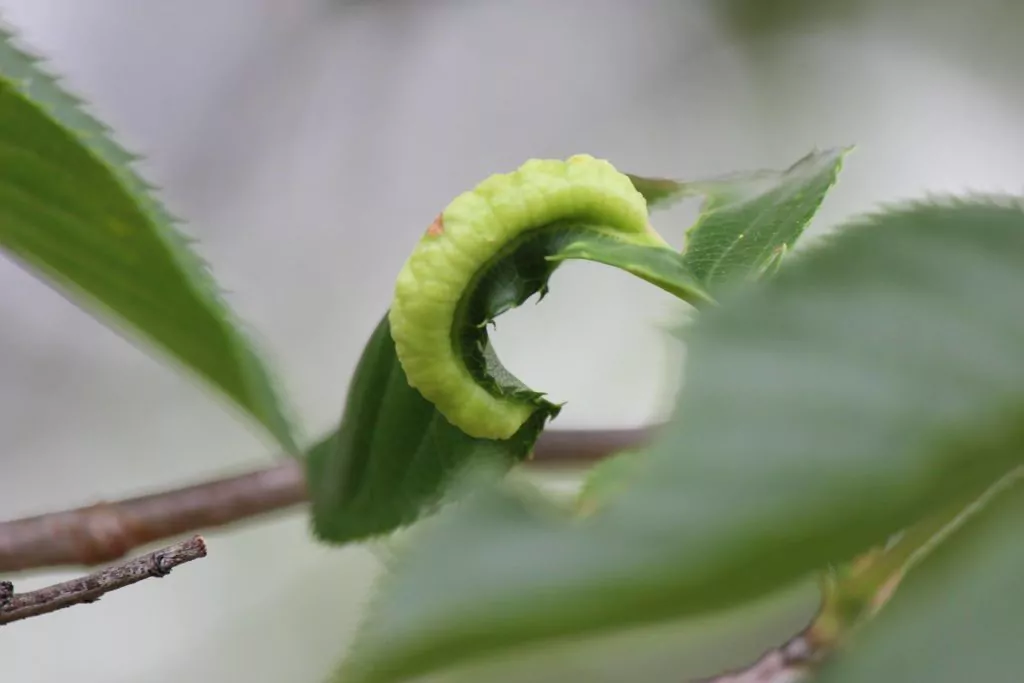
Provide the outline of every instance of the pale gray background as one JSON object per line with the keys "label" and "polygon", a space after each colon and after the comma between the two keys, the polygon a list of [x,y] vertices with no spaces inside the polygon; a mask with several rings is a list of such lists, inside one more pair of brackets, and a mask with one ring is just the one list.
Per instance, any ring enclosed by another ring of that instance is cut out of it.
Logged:
{"label": "pale gray background", "polygon": [[[142,168],[194,236],[236,305],[273,359],[308,436],[321,433],[337,418],[350,372],[367,334],[388,302],[392,280],[415,239],[447,200],[492,172],[512,169],[527,157],[589,153],[608,158],[625,171],[691,177],[790,163],[814,146],[859,145],[814,230],[885,201],[936,191],[1020,191],[1024,171],[1019,3],[993,0],[863,0],[757,38],[740,38],[722,20],[723,1],[591,0],[437,1],[225,0],[0,0],[0,11],[115,128],[124,144],[148,156]],[[374,558],[366,549],[330,550],[309,542],[303,517],[295,516],[210,537],[212,557],[93,605],[17,624],[0,632],[0,677],[4,682],[159,683],[178,681],[302,682],[319,680],[343,651],[375,571]],[[133,493],[271,461],[275,449],[219,401],[110,332],[19,268],[0,259],[0,518]],[[681,309],[659,291],[598,265],[571,264],[556,276],[550,299],[503,318],[496,342],[507,364],[533,385],[569,402],[559,425],[641,425],[665,410],[678,353],[663,334]],[[657,225],[677,244],[690,214],[683,211],[656,218]],[[567,660],[548,671],[560,680],[605,680]],[[19,582],[23,590],[66,575],[48,572]]]}

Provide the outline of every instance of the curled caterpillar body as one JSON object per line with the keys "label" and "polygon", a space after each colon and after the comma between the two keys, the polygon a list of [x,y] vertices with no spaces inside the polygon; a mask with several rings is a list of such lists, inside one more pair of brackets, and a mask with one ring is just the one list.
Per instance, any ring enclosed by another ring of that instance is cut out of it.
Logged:
{"label": "curled caterpillar body", "polygon": [[456,321],[459,306],[480,273],[499,256],[507,245],[526,233],[557,222],[569,221],[599,225],[605,233],[652,245],[666,245],[649,226],[646,202],[628,178],[609,163],[583,154],[564,160],[529,160],[513,173],[494,175],[454,199],[427,230],[399,274],[389,315],[396,352],[409,382],[454,425],[475,438],[506,439],[516,433],[536,409],[536,404],[518,397],[497,395],[480,384],[468,369],[458,347]]}

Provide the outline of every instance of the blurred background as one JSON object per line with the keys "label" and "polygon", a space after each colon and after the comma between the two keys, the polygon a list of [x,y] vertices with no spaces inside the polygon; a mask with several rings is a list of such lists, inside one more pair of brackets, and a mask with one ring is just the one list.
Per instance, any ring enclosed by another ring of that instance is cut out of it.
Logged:
{"label": "blurred background", "polygon": [[[591,153],[637,174],[698,178],[744,169],[786,167],[814,147],[858,145],[812,228],[815,233],[880,203],[942,192],[1021,191],[1024,172],[1023,4],[1009,0],[474,0],[0,0],[0,14],[114,128],[123,144],[145,156],[140,170],[158,185],[269,355],[310,440],[332,427],[363,343],[390,299],[392,280],[422,230],[451,198],[493,172],[512,170],[528,157]],[[178,681],[314,682],[322,680],[345,651],[378,567],[368,548],[337,550],[313,545],[299,512],[210,536],[211,557],[88,606],[15,624],[0,636],[0,680],[8,682],[159,683]],[[11,518],[180,484],[273,461],[275,448],[213,396],[112,333],[24,271],[0,257],[0,518]],[[555,275],[550,298],[503,317],[495,343],[506,364],[530,384],[568,402],[557,427],[623,427],[651,423],[670,406],[682,353],[664,334],[684,311],[669,296],[626,275],[593,264],[571,263]],[[677,681],[743,662],[798,628],[814,604],[811,592],[802,590],[712,623],[677,625],[616,637],[598,648],[574,645],[440,680]],[[694,208],[688,205],[653,219],[669,240],[680,245]],[[66,571],[11,577],[22,591],[71,576]]]}

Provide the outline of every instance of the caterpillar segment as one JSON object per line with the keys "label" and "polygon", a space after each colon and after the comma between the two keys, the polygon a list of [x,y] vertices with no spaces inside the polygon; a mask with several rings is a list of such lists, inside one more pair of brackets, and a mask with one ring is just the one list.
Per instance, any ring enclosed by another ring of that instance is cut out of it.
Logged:
{"label": "caterpillar segment", "polygon": [[398,275],[389,317],[398,357],[408,380],[451,423],[474,438],[510,439],[538,407],[526,398],[502,395],[478,382],[464,362],[458,339],[458,308],[471,291],[477,278],[502,255],[504,249],[528,232],[566,221],[599,226],[601,232],[651,244],[666,245],[650,226],[646,201],[626,175],[617,171],[609,162],[586,155],[577,155],[565,160],[529,160],[512,173],[491,175],[473,189],[455,197],[427,229]]}

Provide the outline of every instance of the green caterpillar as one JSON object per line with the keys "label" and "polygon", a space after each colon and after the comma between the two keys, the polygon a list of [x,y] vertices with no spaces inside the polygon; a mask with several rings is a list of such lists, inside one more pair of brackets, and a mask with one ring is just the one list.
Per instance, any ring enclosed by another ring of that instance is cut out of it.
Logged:
{"label": "green caterpillar", "polygon": [[536,404],[509,396],[496,395],[475,380],[461,358],[457,344],[456,313],[479,273],[501,255],[503,247],[528,232],[566,221],[600,226],[597,230],[614,238],[654,246],[668,246],[649,224],[646,201],[627,176],[617,171],[609,162],[578,154],[566,160],[529,160],[513,173],[492,175],[472,190],[457,196],[429,227],[399,273],[389,318],[398,357],[409,382],[451,423],[475,438],[506,439],[512,436],[536,410]]}

